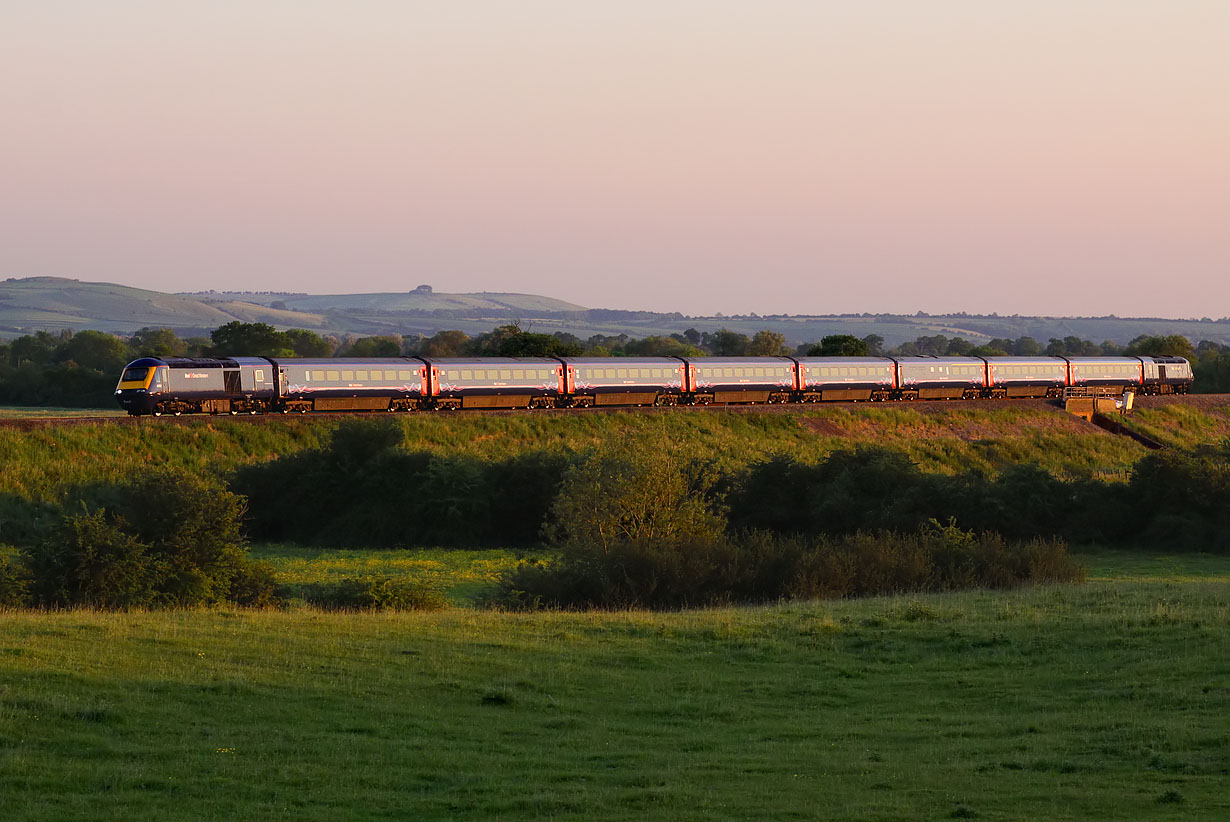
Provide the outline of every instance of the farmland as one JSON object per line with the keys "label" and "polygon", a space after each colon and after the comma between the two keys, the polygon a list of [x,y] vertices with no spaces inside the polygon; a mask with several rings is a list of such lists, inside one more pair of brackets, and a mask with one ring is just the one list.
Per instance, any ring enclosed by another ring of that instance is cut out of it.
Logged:
{"label": "farmland", "polygon": [[[106,614],[86,611],[6,614],[0,661],[0,722],[4,741],[0,786],[9,819],[450,818],[834,818],[1216,818],[1230,813],[1224,790],[1230,684],[1223,662],[1230,650],[1230,568],[1223,559],[1197,555],[1175,559],[1102,552],[1089,557],[1091,581],[1085,585],[666,613],[502,613],[459,607],[431,614],[330,614],[308,609]],[[294,549],[263,548],[291,577],[306,574]],[[350,555],[360,573],[379,557]]]}
{"label": "farmland", "polygon": [[[1089,580],[1083,584],[675,611],[507,612],[486,607],[501,574],[538,551],[346,548],[258,543],[250,553],[271,566],[288,606],[264,610],[226,606],[157,612],[8,610],[0,615],[0,791],[7,819],[460,818],[640,819],[1221,818],[1230,813],[1224,787],[1230,744],[1225,718],[1230,707],[1230,562],[1225,555],[1105,547],[1079,549]],[[976,469],[989,476],[1024,461],[1064,478],[1118,480],[1146,450],[1035,402],[1005,406],[832,407],[793,413],[670,412],[639,414],[412,416],[397,419],[409,450],[495,461],[532,451],[578,454],[611,438],[646,438],[734,467],[777,453],[811,461],[862,443],[899,451],[933,475]],[[109,485],[160,463],[224,481],[234,469],[318,447],[330,437],[330,419],[269,419],[0,427],[0,540],[71,505],[83,489]],[[382,576],[409,579],[442,593],[447,608],[430,612],[331,612],[308,607],[301,597],[314,586]],[[1226,405],[1146,404],[1131,423],[1181,449],[1217,441],[1226,425]]]}

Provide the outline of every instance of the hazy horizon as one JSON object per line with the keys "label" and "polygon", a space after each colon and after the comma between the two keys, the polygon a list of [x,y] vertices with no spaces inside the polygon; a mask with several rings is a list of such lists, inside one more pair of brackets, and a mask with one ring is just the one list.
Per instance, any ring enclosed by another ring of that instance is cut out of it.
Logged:
{"label": "hazy horizon", "polygon": [[1035,316],[1220,317],[1230,315],[1230,55],[1224,45],[1230,6],[1221,0],[1049,0],[1017,5],[970,0],[829,2],[701,0],[599,5],[550,0],[494,0],[480,5],[381,0],[169,4],[152,0],[9,0],[0,37],[0,103],[10,115],[0,137],[0,277],[59,276],[170,291],[240,290],[345,293],[408,291],[423,282],[444,293],[534,293],[588,306],[691,314],[967,313]]}

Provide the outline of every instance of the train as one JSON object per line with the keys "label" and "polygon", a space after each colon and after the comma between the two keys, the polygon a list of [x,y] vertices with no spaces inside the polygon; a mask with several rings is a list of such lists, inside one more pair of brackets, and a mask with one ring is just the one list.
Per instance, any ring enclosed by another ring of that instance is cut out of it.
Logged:
{"label": "train", "polygon": [[1194,379],[1189,362],[1181,357],[952,357],[934,356],[864,357],[630,357],[446,358],[405,356],[392,358],[143,357],[126,365],[114,394],[120,406],[131,415],[233,414],[644,406],[1041,398],[1078,394],[1187,394]]}

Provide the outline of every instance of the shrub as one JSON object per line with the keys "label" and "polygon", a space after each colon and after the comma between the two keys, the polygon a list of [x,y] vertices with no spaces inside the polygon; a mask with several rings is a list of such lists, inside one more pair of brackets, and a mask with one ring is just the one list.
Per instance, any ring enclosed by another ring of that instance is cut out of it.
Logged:
{"label": "shrub", "polygon": [[336,430],[328,446],[240,469],[231,480],[231,488],[250,500],[249,527],[254,538],[334,546],[394,547],[425,545],[531,545],[540,538],[544,521],[570,459],[562,455],[533,451],[498,462],[487,462],[466,455],[448,456],[426,452],[406,452],[401,446],[404,431],[393,421],[345,420]]}
{"label": "shrub", "polygon": [[647,438],[609,443],[566,471],[552,509],[546,535],[555,543],[570,550],[608,552],[615,546],[636,544],[669,546],[684,543],[696,545],[714,541],[726,527],[712,493],[717,480],[710,466],[701,462],[686,463],[671,454],[663,442]]}
{"label": "shrub", "polygon": [[1230,551],[1230,445],[1190,453],[1168,450],[1151,453],[1135,465],[1129,486],[1141,533],[1151,543],[1169,544],[1188,549]]}
{"label": "shrub", "polygon": [[846,597],[990,587],[1007,588],[1034,582],[1082,581],[1084,571],[1069,558],[1063,543],[1038,541],[1010,544],[995,534],[977,534],[934,522],[913,535],[861,532],[839,538],[801,539],[754,532],[728,537],[663,544],[643,540],[613,543],[604,549],[563,551],[551,561],[522,564],[501,580],[505,604],[515,607],[677,608],[744,602],[763,602],[786,598]]}
{"label": "shrub", "polygon": [[148,546],[127,530],[122,522],[109,518],[101,509],[65,518],[58,529],[38,548],[28,552],[27,563],[34,579],[33,592],[37,603],[48,606],[82,605],[107,609],[122,609],[152,605],[155,600],[157,571]]}
{"label": "shrub", "polygon": [[447,602],[442,594],[436,589],[419,582],[400,577],[348,578],[332,584],[320,584],[300,586],[299,593],[307,603],[326,610],[409,611],[413,610],[432,611],[447,608]]}
{"label": "shrub", "polygon": [[33,578],[32,592],[37,603],[46,606],[86,605],[111,609],[142,607],[179,607],[228,601],[270,605],[273,588],[271,571],[250,565],[240,527],[245,501],[190,474],[160,470],[103,494],[112,500],[107,510],[97,509],[66,517],[39,545],[25,549],[25,561]]}
{"label": "shrub", "polygon": [[0,555],[0,607],[24,607],[30,604],[30,581],[29,574],[26,568],[20,564],[12,562],[6,557]]}

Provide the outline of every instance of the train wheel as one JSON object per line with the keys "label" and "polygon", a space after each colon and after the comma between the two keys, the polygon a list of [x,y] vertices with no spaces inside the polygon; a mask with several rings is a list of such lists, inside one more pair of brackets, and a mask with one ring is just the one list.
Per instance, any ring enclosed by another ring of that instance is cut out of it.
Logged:
{"label": "train wheel", "polygon": [[176,408],[172,413],[174,414],[172,415],[177,417],[182,416],[183,412],[182,409]]}
{"label": "train wheel", "polygon": [[163,415],[163,411],[157,408],[151,411],[152,416],[159,417]]}

